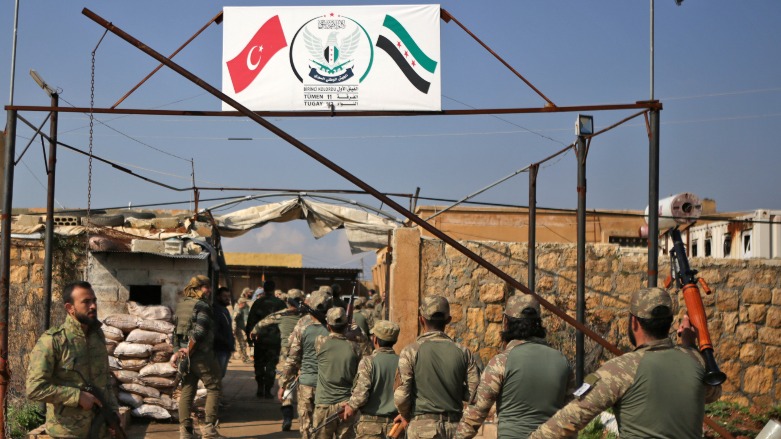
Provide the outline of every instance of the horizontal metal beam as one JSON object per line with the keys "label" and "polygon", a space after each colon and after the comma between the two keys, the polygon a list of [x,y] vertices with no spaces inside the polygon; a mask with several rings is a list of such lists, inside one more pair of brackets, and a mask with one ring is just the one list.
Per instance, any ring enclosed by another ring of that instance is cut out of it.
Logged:
{"label": "horizontal metal beam", "polygon": [[[662,110],[662,102],[654,101],[641,101],[636,103],[547,107],[509,108],[466,109],[431,111],[347,111],[343,112],[301,111],[255,111],[255,115],[263,117],[366,117],[379,116],[383,117],[394,116],[454,116],[477,115],[514,114],[560,113],[630,110],[655,109]],[[243,117],[242,113],[235,111],[170,110],[152,109],[92,108],[84,107],[60,107],[38,106],[7,105],[4,110],[39,112],[82,113],[136,115],[171,116]]]}

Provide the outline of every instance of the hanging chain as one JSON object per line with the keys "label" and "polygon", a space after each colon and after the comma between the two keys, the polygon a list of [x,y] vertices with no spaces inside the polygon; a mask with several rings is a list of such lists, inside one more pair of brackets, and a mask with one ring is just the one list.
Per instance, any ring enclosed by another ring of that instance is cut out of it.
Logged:
{"label": "hanging chain", "polygon": [[[91,224],[91,200],[92,180],[93,158],[94,117],[94,102],[96,53],[98,48],[108,31],[108,28],[106,30],[91,53],[91,72],[90,95],[89,128],[89,142],[88,177],[87,200],[86,222],[87,228],[86,250],[84,255],[89,255],[89,228]],[[88,261],[85,275],[88,277],[90,266]]]}

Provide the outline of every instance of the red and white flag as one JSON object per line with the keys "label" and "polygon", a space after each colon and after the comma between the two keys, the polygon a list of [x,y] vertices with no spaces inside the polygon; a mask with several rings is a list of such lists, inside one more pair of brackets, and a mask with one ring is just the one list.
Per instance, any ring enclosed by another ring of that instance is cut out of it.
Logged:
{"label": "red and white flag", "polygon": [[235,93],[239,93],[249,86],[268,62],[278,51],[287,46],[286,41],[279,17],[278,14],[265,22],[241,52],[237,56],[226,63]]}

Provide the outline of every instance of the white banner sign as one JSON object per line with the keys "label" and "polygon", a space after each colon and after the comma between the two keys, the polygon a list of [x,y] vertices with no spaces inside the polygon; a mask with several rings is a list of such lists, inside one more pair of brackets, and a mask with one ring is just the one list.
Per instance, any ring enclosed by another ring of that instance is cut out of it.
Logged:
{"label": "white banner sign", "polygon": [[[244,7],[228,7],[224,8],[223,37],[222,90],[226,94],[254,111],[301,111],[411,110],[436,111],[441,109],[440,49],[439,30],[440,12],[439,5],[404,5],[398,6]],[[223,102],[223,111],[234,110]]]}

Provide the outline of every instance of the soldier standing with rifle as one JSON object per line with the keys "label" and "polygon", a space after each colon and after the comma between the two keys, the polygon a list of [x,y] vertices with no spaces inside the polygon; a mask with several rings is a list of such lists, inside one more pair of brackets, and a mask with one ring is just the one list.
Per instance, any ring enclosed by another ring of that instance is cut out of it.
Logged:
{"label": "soldier standing with rifle", "polygon": [[375,349],[371,355],[363,357],[358,366],[358,371],[353,386],[352,394],[348,402],[344,404],[344,412],[341,418],[345,420],[360,413],[360,417],[356,426],[356,433],[358,438],[375,439],[383,439],[387,437],[399,437],[391,435],[395,425],[394,420],[398,414],[393,402],[394,382],[399,360],[399,356],[393,351],[393,346],[397,341],[400,330],[398,324],[385,320],[379,320],[371,330],[371,339]]}
{"label": "soldier standing with rifle", "polygon": [[347,314],[343,308],[335,307],[328,310],[326,318],[329,334],[317,336],[315,347],[318,371],[315,400],[314,423],[317,427],[315,437],[319,439],[350,439],[355,437],[355,418],[340,419],[339,414],[344,411],[344,405],[351,395],[351,391],[363,349],[362,343],[351,341],[344,335],[350,324]]}
{"label": "soldier standing with rifle", "polygon": [[703,382],[706,374],[705,361],[695,347],[695,333],[686,316],[677,329],[682,345],[675,347],[668,335],[673,321],[673,307],[671,298],[667,291],[660,288],[648,288],[633,292],[630,302],[628,329],[629,339],[635,350],[607,362],[598,370],[584,379],[584,383],[574,394],[576,398],[535,431],[529,438],[558,438],[571,437],[605,409],[612,407],[615,412],[621,437],[664,438],[701,438],[705,404],[717,400],[721,392],[720,385],[711,386]]}
{"label": "soldier standing with rifle", "polygon": [[272,313],[286,308],[284,302],[274,296],[275,286],[273,281],[269,280],[263,283],[263,292],[255,301],[250,309],[245,328],[247,338],[252,340],[254,348],[254,364],[255,378],[258,386],[256,396],[268,399],[274,398],[271,392],[274,385],[276,370],[281,347],[281,340],[279,329],[275,326],[267,326],[253,336],[251,332],[257,323]]}
{"label": "soldier standing with rifle", "polygon": [[479,382],[479,374],[474,355],[465,347],[455,342],[444,332],[446,326],[451,320],[449,303],[445,297],[435,295],[423,297],[419,312],[419,322],[424,329],[424,334],[418,337],[416,341],[404,348],[400,355],[397,376],[398,385],[394,394],[394,401],[399,413],[398,419],[404,427],[408,422],[407,437],[411,439],[420,438],[432,439],[439,438],[451,438],[455,435],[458,424],[462,416],[463,402],[473,402]]}
{"label": "soldier standing with rifle", "polygon": [[[282,378],[281,373],[290,348],[290,343],[289,338],[302,316],[302,314],[294,304],[297,301],[303,300],[304,296],[302,291],[298,289],[291,289],[286,293],[285,298],[288,302],[288,307],[284,310],[278,311],[269,315],[258,323],[251,333],[254,334],[260,332],[264,327],[272,325],[278,326],[281,339],[281,347],[279,359],[277,366],[278,373],[277,378],[281,388]],[[281,409],[283,416],[282,427],[282,431],[289,431],[291,427],[294,415],[293,398],[294,392],[290,391],[286,398],[281,398]]]}
{"label": "soldier standing with rifle", "polygon": [[[118,404],[109,382],[110,374],[104,336],[97,315],[97,300],[90,284],[82,281],[70,284],[63,289],[62,296],[67,316],[65,321],[61,326],[49,329],[38,340],[31,354],[26,383],[26,391],[29,401],[46,402],[46,431],[49,436],[69,438],[108,438],[114,436],[123,438],[124,434],[119,426]],[[107,428],[109,421],[114,427]]]}
{"label": "soldier standing with rifle", "polygon": [[199,379],[203,382],[207,390],[205,410],[205,424],[200,426],[203,439],[221,438],[216,429],[217,415],[221,389],[221,372],[214,350],[214,339],[215,323],[212,308],[208,301],[211,293],[211,281],[207,276],[197,275],[190,280],[183,293],[184,297],[178,302],[175,316],[176,332],[176,345],[179,349],[170,360],[172,364],[181,358],[185,365],[180,364],[180,370],[183,374],[181,385],[182,389],[179,401],[180,439],[189,439],[193,437],[193,422],[191,416],[191,410]]}
{"label": "soldier standing with rifle", "polygon": [[279,386],[278,398],[282,402],[284,390],[292,385],[298,377],[298,411],[300,428],[302,439],[311,439],[311,434],[315,400],[315,390],[317,385],[318,367],[315,349],[315,341],[318,336],[328,334],[324,317],[326,313],[332,306],[332,297],[324,291],[320,290],[311,293],[307,307],[316,313],[306,315],[300,319],[290,336],[290,347],[287,357],[280,373],[281,380]]}

